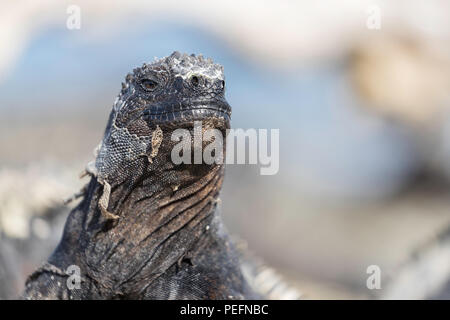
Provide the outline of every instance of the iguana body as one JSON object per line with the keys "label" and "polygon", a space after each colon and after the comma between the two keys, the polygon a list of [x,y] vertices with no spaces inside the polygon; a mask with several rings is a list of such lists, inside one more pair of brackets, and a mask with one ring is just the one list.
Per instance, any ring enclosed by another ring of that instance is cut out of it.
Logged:
{"label": "iguana body", "polygon": [[[243,276],[238,258],[216,212],[218,198],[223,178],[224,168],[222,164],[174,164],[170,154],[176,142],[170,138],[175,129],[184,128],[193,134],[193,121],[202,120],[203,130],[214,127],[224,134],[230,123],[231,108],[225,100],[223,67],[201,57],[182,55],[176,52],[170,56],[136,69],[128,75],[110,115],[103,139],[97,150],[95,161],[88,166],[87,172],[92,178],[83,192],[83,201],[69,214],[61,242],[46,263],[29,277],[23,297],[29,299],[233,299],[258,298]],[[69,289],[67,285],[68,276],[66,271],[72,264],[80,268],[82,281],[79,289]]]}

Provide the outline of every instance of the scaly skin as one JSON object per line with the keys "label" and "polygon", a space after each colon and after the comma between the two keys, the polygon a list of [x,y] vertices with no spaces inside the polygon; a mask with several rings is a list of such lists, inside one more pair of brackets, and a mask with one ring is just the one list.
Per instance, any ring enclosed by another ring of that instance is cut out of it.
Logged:
{"label": "scaly skin", "polygon": [[[171,133],[178,128],[186,128],[192,133],[195,119],[203,121],[203,130],[214,128],[224,133],[230,125],[231,109],[224,97],[224,80],[222,67],[200,57],[175,54],[136,69],[128,75],[111,113],[103,140],[97,150],[96,160],[86,167],[91,179],[83,193],[83,201],[69,214],[61,242],[46,263],[29,277],[23,295],[24,299],[241,299],[258,297],[250,288],[243,276],[237,256],[216,212],[217,202],[223,178],[224,169],[222,164],[174,164],[171,160],[171,150],[177,142],[171,141]],[[79,289],[69,289],[67,285],[68,276],[65,271],[71,264],[80,267],[82,280]]]}

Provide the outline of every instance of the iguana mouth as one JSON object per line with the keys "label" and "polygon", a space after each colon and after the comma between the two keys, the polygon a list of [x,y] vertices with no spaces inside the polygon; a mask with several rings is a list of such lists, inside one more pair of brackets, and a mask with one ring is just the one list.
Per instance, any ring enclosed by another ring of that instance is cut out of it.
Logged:
{"label": "iguana mouth", "polygon": [[143,111],[142,115],[145,120],[152,121],[166,121],[189,120],[199,120],[209,118],[222,118],[227,121],[229,121],[231,117],[231,106],[224,100],[214,100],[210,101],[200,101],[188,104],[182,103],[177,103],[166,106],[161,110],[156,110],[153,108],[149,108]]}

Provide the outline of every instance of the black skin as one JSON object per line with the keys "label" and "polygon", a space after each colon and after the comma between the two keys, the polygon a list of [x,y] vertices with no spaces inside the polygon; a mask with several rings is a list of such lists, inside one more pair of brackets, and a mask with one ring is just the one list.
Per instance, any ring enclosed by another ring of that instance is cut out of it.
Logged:
{"label": "black skin", "polygon": [[[173,69],[174,59],[191,61],[207,66],[217,66],[198,57],[189,57],[175,53],[169,57],[134,70],[133,74],[128,75],[120,95],[125,102],[118,112],[115,123],[116,127],[125,127],[136,136],[149,136],[158,125],[164,134],[157,154],[150,160],[145,156],[120,164],[120,168],[110,178],[111,192],[107,209],[119,217],[114,219],[104,215],[99,207],[99,200],[102,195],[104,187],[94,175],[84,190],[82,202],[69,214],[61,241],[46,263],[29,277],[23,295],[24,299],[250,299],[258,297],[251,289],[242,274],[238,257],[216,211],[219,193],[223,180],[224,168],[222,164],[187,164],[175,165],[169,156],[176,142],[171,141],[171,132],[177,128],[186,128],[192,131],[194,120],[202,120],[204,128],[217,128],[224,133],[230,125],[231,109],[224,97],[224,80],[198,75],[183,79]],[[82,280],[80,288],[70,290],[66,284],[69,278],[65,270],[72,265],[80,267]],[[112,129],[113,111],[108,122],[105,135]]]}

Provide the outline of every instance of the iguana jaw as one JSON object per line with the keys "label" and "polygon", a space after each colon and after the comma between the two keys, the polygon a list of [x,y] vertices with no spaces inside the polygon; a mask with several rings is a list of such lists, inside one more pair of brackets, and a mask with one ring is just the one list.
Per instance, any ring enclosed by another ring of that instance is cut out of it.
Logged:
{"label": "iguana jaw", "polygon": [[148,108],[142,112],[142,118],[146,121],[160,124],[169,123],[172,127],[174,123],[187,122],[192,122],[198,120],[205,120],[211,118],[224,119],[226,128],[229,128],[231,115],[231,107],[225,99],[224,99],[206,100],[202,100],[192,103],[178,103],[165,106],[159,110],[155,110],[155,107]]}

